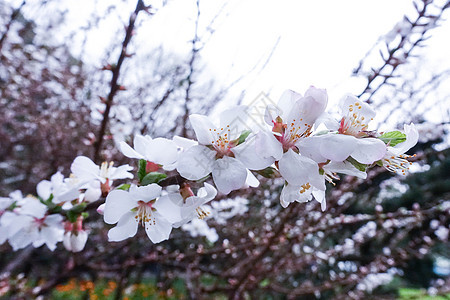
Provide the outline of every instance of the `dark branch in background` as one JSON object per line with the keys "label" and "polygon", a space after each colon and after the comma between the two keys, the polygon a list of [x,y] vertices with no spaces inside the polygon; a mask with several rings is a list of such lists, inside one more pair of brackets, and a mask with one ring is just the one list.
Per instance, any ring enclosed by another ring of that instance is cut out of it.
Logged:
{"label": "dark branch in background", "polygon": [[25,4],[26,4],[26,0],[24,0],[20,5],[18,8],[14,9],[12,13],[9,21],[6,25],[5,31],[0,39],[0,52],[1,52],[3,44],[6,39],[10,28],[12,24],[16,19],[19,15],[20,11]]}
{"label": "dark branch in background", "polygon": [[188,103],[189,104],[191,97],[190,93],[192,86],[194,83],[193,78],[192,78],[195,71],[194,65],[199,51],[201,50],[201,47],[198,47],[199,40],[198,31],[198,27],[200,16],[200,1],[198,0],[196,2],[197,11],[195,23],[194,36],[191,42],[192,44],[191,53],[191,57],[189,61],[189,71],[188,75],[186,79],[187,85],[185,93],[185,97],[184,108],[185,112],[183,116],[182,123],[182,136],[187,138],[187,123],[190,112]]}
{"label": "dark branch in background", "polygon": [[[408,57],[411,57],[414,49],[422,46],[423,42],[427,40],[426,34],[433,28],[436,26],[437,21],[441,19],[444,11],[450,7],[450,1],[440,8],[439,14],[433,14],[429,12],[429,7],[432,6],[433,1],[427,0],[421,0],[423,6],[420,8],[416,2],[413,2],[414,5],[418,14],[415,20],[411,22],[405,15],[405,22],[409,22],[410,26],[409,30],[405,33],[401,35],[401,40],[394,46],[390,46],[387,42],[386,45],[387,57],[381,50],[380,53],[384,63],[379,68],[372,68],[371,73],[367,75],[368,80],[363,92],[358,96],[361,97],[365,96],[365,101],[371,103],[374,95],[386,84],[390,83],[390,79],[395,77],[395,72],[400,65],[405,63]],[[364,57],[363,59],[353,73],[355,75],[364,75],[363,67],[364,63]],[[415,30],[423,27],[417,38]],[[390,65],[391,70],[387,72],[382,72]],[[381,81],[378,85],[376,83],[379,77]],[[435,26],[428,26],[431,24]],[[397,55],[399,52],[401,56]]]}
{"label": "dark branch in background", "polygon": [[106,106],[105,110],[103,114],[103,118],[96,142],[94,144],[95,149],[94,152],[94,162],[99,163],[101,149],[109,118],[110,111],[113,104],[113,100],[116,94],[122,87],[118,83],[118,79],[120,74],[120,70],[124,59],[128,56],[127,51],[127,47],[132,37],[136,19],[140,11],[147,9],[142,0],[138,0],[135,10],[131,15],[129,19],[129,23],[126,29],[126,34],[124,40],[122,44],[122,49],[117,62],[116,65],[110,67],[112,72],[111,87],[110,91],[105,101]]}

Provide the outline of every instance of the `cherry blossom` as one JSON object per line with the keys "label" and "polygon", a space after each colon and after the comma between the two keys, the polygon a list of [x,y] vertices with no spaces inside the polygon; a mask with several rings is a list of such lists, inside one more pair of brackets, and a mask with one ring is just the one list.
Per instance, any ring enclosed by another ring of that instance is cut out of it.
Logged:
{"label": "cherry blossom", "polygon": [[119,167],[113,167],[113,162],[108,163],[104,162],[99,166],[95,164],[92,160],[84,156],[77,156],[71,166],[71,171],[78,181],[83,184],[82,188],[87,189],[83,198],[87,201],[96,201],[102,194],[105,195],[109,191],[114,179],[123,179],[127,178],[132,179],[134,175],[130,172],[133,168],[127,164]]}
{"label": "cherry blossom", "polygon": [[141,224],[144,228],[150,240],[154,243],[158,243],[169,238],[170,233],[172,229],[172,224],[164,217],[160,214],[157,208],[161,191],[161,187],[156,184],[152,184],[139,187],[131,184],[129,191],[119,190],[114,190],[109,193],[106,199],[104,210],[104,221],[109,224],[117,224],[115,227],[109,230],[108,235],[109,241],[121,241],[133,236],[137,233],[138,225]]}
{"label": "cherry blossom", "polygon": [[394,146],[387,146],[387,151],[385,155],[381,160],[384,167],[388,170],[392,172],[396,173],[400,172],[400,174],[405,175],[411,164],[407,159],[413,156],[404,154],[410,149],[417,144],[419,137],[418,131],[413,123],[409,125],[404,124],[404,131],[406,135],[406,139],[405,141]]}
{"label": "cherry blossom", "polygon": [[[245,121],[247,117],[245,106],[240,106],[224,111],[220,116],[220,121],[219,126],[215,125],[208,117],[195,114],[190,116],[190,121],[197,137],[199,144],[188,148],[179,159],[177,166],[177,171],[185,178],[191,180],[198,180],[206,176],[211,173],[215,184],[221,193],[227,194],[233,190],[243,187],[247,180],[248,174],[247,167],[253,168],[241,161],[240,157],[247,156],[247,153],[253,152],[253,148],[245,142],[240,143],[239,139],[242,133],[246,130]],[[270,162],[263,163],[258,164],[258,169],[262,169],[270,165]]]}

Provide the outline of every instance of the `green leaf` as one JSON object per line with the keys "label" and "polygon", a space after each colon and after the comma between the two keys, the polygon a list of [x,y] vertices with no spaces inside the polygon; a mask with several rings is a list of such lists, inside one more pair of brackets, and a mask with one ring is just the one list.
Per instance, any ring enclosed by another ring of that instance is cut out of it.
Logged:
{"label": "green leaf", "polygon": [[257,173],[262,176],[266,178],[274,178],[277,174],[278,171],[275,168],[271,167],[264,168],[266,169],[256,171],[256,173]]}
{"label": "green leaf", "polygon": [[375,162],[376,164],[377,165],[381,167],[383,167],[383,163],[382,160],[379,160]]}
{"label": "green leaf", "polygon": [[252,132],[249,130],[245,130],[247,131],[242,132],[238,139],[238,145],[243,143],[249,135]]}
{"label": "green leaf", "polygon": [[380,136],[379,139],[390,146],[394,146],[405,141],[406,141],[406,135],[403,133],[399,131],[390,131],[392,132],[387,132]]}
{"label": "green leaf", "polygon": [[79,214],[78,214],[74,212],[69,210],[66,214],[68,219],[71,223],[75,223]]}
{"label": "green leaf", "polygon": [[143,178],[147,175],[146,170],[147,161],[143,159],[140,159],[139,162],[138,176],[139,182],[142,182]]}
{"label": "green leaf", "polygon": [[128,191],[131,185],[129,184],[123,184],[119,186],[115,189],[117,189],[127,191]]}
{"label": "green leaf", "polygon": [[259,283],[259,286],[263,288],[269,285],[270,284],[270,280],[267,278],[263,280]]}
{"label": "green leaf", "polygon": [[81,215],[83,218],[84,219],[88,218],[89,217],[89,213],[87,212],[82,212]]}
{"label": "green leaf", "polygon": [[356,168],[360,171],[365,172],[367,167],[367,165],[360,163],[353,158],[352,157],[348,157],[347,160],[349,162]]}
{"label": "green leaf", "polygon": [[141,181],[141,186],[145,186],[153,183],[157,183],[163,180],[167,177],[167,175],[162,173],[156,172],[151,172],[144,176],[144,177]]}

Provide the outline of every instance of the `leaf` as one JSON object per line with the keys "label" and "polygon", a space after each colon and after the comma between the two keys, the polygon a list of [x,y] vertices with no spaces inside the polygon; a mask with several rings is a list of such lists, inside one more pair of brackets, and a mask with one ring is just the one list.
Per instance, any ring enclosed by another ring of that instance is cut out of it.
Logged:
{"label": "leaf", "polygon": [[83,218],[84,219],[88,218],[89,217],[89,213],[87,212],[82,212],[81,215]]}
{"label": "leaf", "polygon": [[73,223],[76,222],[77,219],[80,214],[82,214],[87,205],[87,204],[83,202],[83,203],[77,205],[73,207],[68,211],[66,213],[68,220]]}
{"label": "leaf", "polygon": [[143,178],[147,175],[146,170],[147,161],[143,159],[140,159],[139,162],[139,167],[137,175],[138,175],[139,182],[142,182]]}
{"label": "leaf", "polygon": [[367,167],[367,165],[360,163],[353,158],[352,157],[348,157],[347,160],[349,162],[356,168],[360,171],[365,172]]}
{"label": "leaf", "polygon": [[380,136],[379,139],[383,141],[384,143],[389,145],[390,146],[394,146],[405,141],[406,141],[406,135],[403,133],[399,131],[394,131],[390,132],[387,132]]}
{"label": "leaf", "polygon": [[249,135],[252,132],[249,130],[245,130],[247,131],[242,132],[238,139],[238,145],[243,143]]}
{"label": "leaf", "polygon": [[121,190],[128,191],[131,185],[129,184],[123,184],[119,186],[115,189]]}
{"label": "leaf", "polygon": [[257,173],[262,176],[266,178],[272,178],[276,177],[278,172],[275,168],[271,167],[264,168],[266,169],[256,171],[256,173]]}
{"label": "leaf", "polygon": [[163,180],[167,177],[167,175],[162,173],[156,172],[151,172],[144,176],[144,177],[141,181],[141,186],[145,186],[153,183],[157,183]]}
{"label": "leaf", "polygon": [[259,286],[263,288],[269,285],[270,284],[270,280],[267,278],[263,280],[259,283]]}

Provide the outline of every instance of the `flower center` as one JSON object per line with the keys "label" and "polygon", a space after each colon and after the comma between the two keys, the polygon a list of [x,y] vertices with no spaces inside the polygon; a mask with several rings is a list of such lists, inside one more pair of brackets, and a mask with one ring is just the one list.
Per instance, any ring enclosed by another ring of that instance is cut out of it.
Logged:
{"label": "flower center", "polygon": [[199,208],[196,208],[197,215],[199,219],[203,219],[209,215],[211,213],[206,211],[201,207],[197,207]]}
{"label": "flower center", "polygon": [[298,122],[295,118],[290,124],[285,124],[281,118],[282,117],[277,117],[276,120],[272,121],[274,125],[272,130],[275,134],[276,139],[283,145],[283,151],[286,152],[290,149],[292,149],[297,152],[298,150],[295,145],[300,139],[305,138],[311,135],[311,131],[312,125],[305,123],[300,123],[304,120],[301,117]]}
{"label": "flower center", "polygon": [[338,132],[341,134],[351,135],[356,137],[360,137],[365,135],[364,131],[366,131],[368,127],[368,122],[374,118],[367,120],[361,114],[362,106],[360,102],[355,102],[354,104],[350,104],[348,108],[347,116],[346,116],[341,119],[340,126]]}
{"label": "flower center", "polygon": [[110,162],[109,165],[107,162],[103,162],[101,165],[100,169],[100,173],[99,175],[103,178],[109,178],[110,174],[109,173],[114,164],[114,162]]}
{"label": "flower center", "polygon": [[153,215],[152,212],[156,211],[156,209],[152,207],[152,206],[155,201],[156,200],[152,200],[148,202],[145,202],[141,200],[138,203],[137,211],[135,217],[136,222],[140,223],[144,228],[148,229],[148,226],[155,225],[156,225],[156,219]]}
{"label": "flower center", "polygon": [[231,132],[230,125],[228,125],[224,128],[220,128],[220,130],[213,128],[215,129],[209,129],[212,135],[213,139],[211,143],[213,147],[217,152],[218,156],[218,158],[220,158],[224,156],[230,156],[232,155],[231,148],[232,148],[237,145],[236,144],[235,142],[231,140]]}
{"label": "flower center", "polygon": [[383,164],[386,168],[388,170],[392,172],[396,173],[399,171],[404,175],[406,175],[406,172],[412,164],[413,163],[408,161],[408,157],[409,158],[417,156],[415,154],[411,156],[411,155],[402,154],[397,156],[393,155],[389,157],[386,157],[382,159]]}

